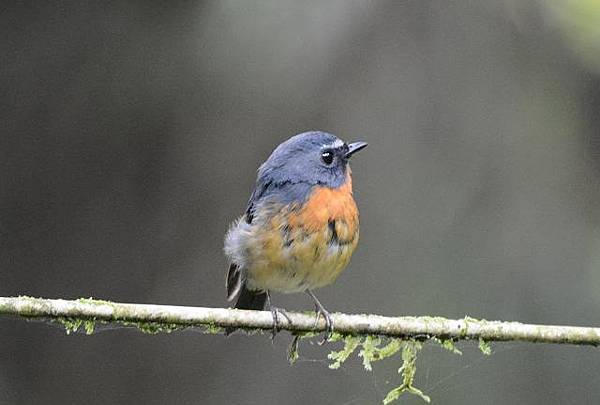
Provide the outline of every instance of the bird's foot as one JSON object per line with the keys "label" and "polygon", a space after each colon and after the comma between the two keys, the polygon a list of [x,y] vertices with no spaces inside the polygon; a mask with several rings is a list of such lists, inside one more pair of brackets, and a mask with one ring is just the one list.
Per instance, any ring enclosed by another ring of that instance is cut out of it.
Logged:
{"label": "bird's foot", "polygon": [[312,298],[315,304],[316,319],[315,320],[315,328],[318,324],[321,314],[325,320],[326,329],[322,340],[317,344],[322,345],[329,341],[333,333],[334,329],[334,325],[333,320],[330,313],[324,307],[317,298],[312,291],[307,289],[306,291],[308,295]]}
{"label": "bird's foot", "polygon": [[292,322],[289,316],[285,310],[281,308],[270,306],[269,310],[270,310],[273,320],[273,326],[271,339],[273,342],[277,333],[281,330],[280,325],[281,324],[280,315],[282,316],[291,324]]}
{"label": "bird's foot", "polygon": [[280,330],[280,319],[279,315],[285,317],[290,324],[292,323],[290,318],[285,310],[281,308],[276,307],[271,304],[271,299],[269,291],[267,291],[267,303],[273,319],[273,326],[271,340],[274,341],[276,335]]}
{"label": "bird's foot", "polygon": [[323,307],[319,307],[318,305],[315,305],[316,318],[315,322],[315,326],[317,325],[320,317],[322,315],[325,321],[326,326],[326,330],[322,339],[318,344],[322,345],[328,342],[332,335],[334,330],[333,325],[333,320],[330,313]]}

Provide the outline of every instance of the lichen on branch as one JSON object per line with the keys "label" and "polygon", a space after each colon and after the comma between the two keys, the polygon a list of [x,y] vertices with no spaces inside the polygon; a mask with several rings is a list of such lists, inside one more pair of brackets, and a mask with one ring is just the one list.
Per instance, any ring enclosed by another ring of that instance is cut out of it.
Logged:
{"label": "lichen on branch", "polygon": [[[222,328],[234,327],[244,330],[272,330],[272,315],[267,311],[252,311],[222,308],[191,307],[160,305],[119,303],[89,299],[70,300],[23,297],[0,297],[0,315],[9,315],[27,318],[66,319],[77,324],[77,320],[88,321],[83,325],[88,329],[92,329],[91,322],[99,322],[139,328],[149,333],[168,332],[188,328],[203,327],[215,332]],[[519,341],[537,343],[600,345],[600,328],[525,324],[516,322],[490,321],[466,317],[456,320],[439,317],[387,317],[367,314],[357,315],[334,313],[333,318],[336,332],[345,335],[372,335],[412,339],[419,341],[436,338],[442,341],[479,340],[483,342],[504,341]],[[279,328],[295,334],[324,332],[327,327],[322,319],[315,323],[314,315],[306,313],[288,312],[289,318],[280,319]]]}
{"label": "lichen on branch", "polygon": [[[371,370],[373,362],[401,353],[402,365],[399,369],[403,382],[388,393],[384,400],[386,404],[396,400],[404,393],[415,394],[429,403],[429,397],[414,386],[417,356],[425,341],[433,342],[456,354],[461,354],[454,344],[461,340],[475,340],[483,354],[491,354],[490,342],[513,341],[597,346],[600,342],[600,328],[526,324],[515,322],[490,321],[468,317],[456,320],[439,317],[387,317],[367,314],[359,315],[337,313],[331,315],[336,329],[332,341],[344,341],[344,348],[330,353],[331,369],[339,368],[357,349],[365,369]],[[226,328],[237,328],[248,332],[259,331],[272,331],[273,321],[271,312],[216,308],[120,303],[90,299],[67,300],[22,297],[0,297],[0,314],[28,319],[43,319],[62,324],[68,334],[80,331],[93,335],[98,324],[109,324],[113,327],[133,327],[150,334],[167,333],[190,328],[201,328],[208,333],[219,333]],[[289,354],[290,363],[298,359],[298,346],[301,339],[326,331],[325,321],[321,318],[316,323],[314,315],[309,313],[287,312],[287,316],[279,320],[278,329],[289,331],[294,337]]]}

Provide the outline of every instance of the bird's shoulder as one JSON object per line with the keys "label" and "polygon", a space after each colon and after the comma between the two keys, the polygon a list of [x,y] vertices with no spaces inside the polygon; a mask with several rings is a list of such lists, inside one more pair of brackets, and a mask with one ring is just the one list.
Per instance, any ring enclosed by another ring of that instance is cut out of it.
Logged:
{"label": "bird's shoulder", "polygon": [[277,209],[287,206],[300,206],[309,198],[315,186],[311,184],[303,182],[290,182],[292,181],[277,182],[269,180],[263,181],[259,179],[248,202],[245,214],[246,223],[251,223],[256,215],[258,209],[269,207]]}

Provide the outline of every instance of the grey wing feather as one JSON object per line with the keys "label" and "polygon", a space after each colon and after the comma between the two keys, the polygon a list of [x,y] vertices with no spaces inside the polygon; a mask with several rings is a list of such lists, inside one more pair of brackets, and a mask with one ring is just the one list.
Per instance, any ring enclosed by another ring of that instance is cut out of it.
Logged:
{"label": "grey wing feather", "polygon": [[[240,294],[243,289],[245,283],[242,263],[238,263],[232,262],[228,270],[226,282],[227,298],[230,301],[236,299]],[[254,217],[254,212],[257,202],[269,186],[271,182],[265,182],[259,179],[255,188],[248,202],[244,217],[237,223],[238,227],[243,220],[247,225],[251,224]],[[233,227],[228,234],[226,240],[226,251],[228,250],[227,246],[230,239],[237,239],[232,233]],[[232,248],[230,254],[232,257],[235,249]]]}
{"label": "grey wing feather", "polygon": [[310,193],[313,185],[308,183],[292,183],[288,181],[279,183],[275,183],[267,176],[259,176],[254,190],[248,202],[244,217],[243,217],[232,226],[226,238],[225,247],[226,254],[232,259],[227,275],[226,283],[228,300],[234,300],[244,290],[245,282],[244,233],[249,232],[250,225],[254,219],[257,206],[266,199],[271,199],[280,203],[285,204],[293,202],[303,202]]}

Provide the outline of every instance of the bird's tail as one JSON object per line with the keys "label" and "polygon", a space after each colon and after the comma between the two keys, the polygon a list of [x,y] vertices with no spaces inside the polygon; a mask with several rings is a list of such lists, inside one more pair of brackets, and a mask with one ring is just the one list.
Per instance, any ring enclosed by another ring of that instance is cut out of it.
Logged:
{"label": "bird's tail", "polygon": [[[228,299],[232,300],[238,297],[234,308],[248,310],[263,310],[267,300],[267,293],[263,291],[252,291],[247,289],[245,281],[242,276],[241,269],[236,265],[232,263],[228,271],[227,284]],[[225,329],[227,336],[237,328],[230,327]]]}
{"label": "bird's tail", "polygon": [[[253,310],[263,310],[265,306],[267,298],[267,293],[265,292],[248,290],[244,284],[241,288],[235,307],[236,309]],[[227,327],[224,334],[229,335],[234,332],[238,328],[232,327]]]}
{"label": "bird's tail", "polygon": [[267,293],[259,291],[252,291],[248,290],[245,286],[243,286],[236,303],[234,307],[238,309],[255,310],[263,310],[265,306],[267,298]]}

